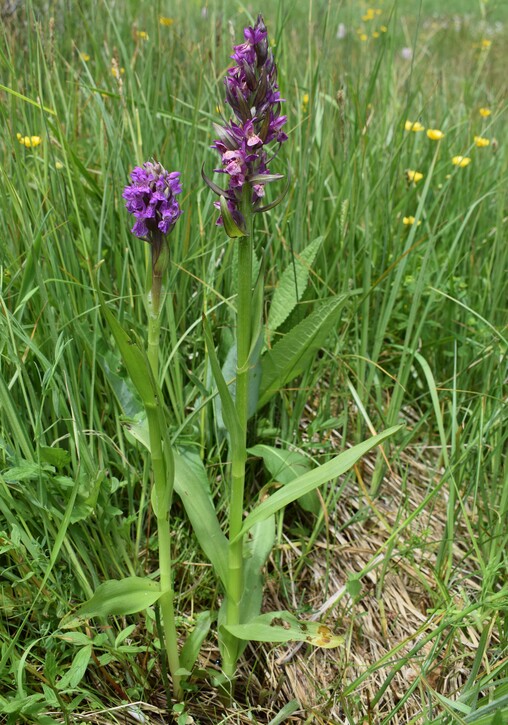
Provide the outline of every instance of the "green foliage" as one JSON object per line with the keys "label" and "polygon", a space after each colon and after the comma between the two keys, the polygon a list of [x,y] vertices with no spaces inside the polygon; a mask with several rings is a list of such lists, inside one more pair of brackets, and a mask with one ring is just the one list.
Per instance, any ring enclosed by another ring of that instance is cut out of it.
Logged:
{"label": "green foliage", "polygon": [[60,627],[69,628],[78,626],[85,621],[94,617],[122,616],[142,611],[153,605],[161,596],[160,585],[156,582],[140,577],[127,577],[121,580],[112,580],[104,582],[97,588],[91,599],[79,607],[77,611],[65,618]]}
{"label": "green foliage", "polygon": [[391,436],[401,430],[402,426],[393,426],[382,433],[372,437],[344,452],[318,467],[301,475],[262,501],[249,513],[244,522],[239,537],[249,531],[255,524],[264,520],[294,501],[299,499],[323,484],[341,475],[353,467],[356,462],[372,448],[378,445]]}
{"label": "green foliage", "polygon": [[[306,456],[296,451],[289,451],[284,449],[280,449],[264,444],[259,444],[248,449],[248,453],[262,458],[267,469],[275,482],[285,484],[289,483],[302,474],[306,472],[311,468],[309,460]],[[316,491],[310,491],[297,500],[304,510],[314,514],[318,513],[320,509],[320,501]]]}
{"label": "green foliage", "polygon": [[340,296],[318,301],[314,311],[285,335],[270,349],[265,352],[261,359],[261,366],[262,370],[260,394],[258,404],[260,408],[267,403],[274,394],[301,374],[311,362],[319,350],[323,347],[330,332],[337,321],[341,308],[347,300],[347,296]]}
{"label": "green foliage", "polygon": [[212,614],[208,611],[204,611],[197,614],[195,625],[193,629],[187,637],[180,654],[180,662],[182,670],[190,673],[198,657],[200,649],[209,632],[213,619]]}
{"label": "green foliage", "polygon": [[222,625],[237,638],[242,639],[263,642],[280,642],[301,641],[320,647],[329,648],[336,647],[343,643],[343,637],[334,635],[328,627],[318,622],[308,622],[300,621],[291,613],[283,611],[278,611],[260,615],[246,624],[232,625]]}
{"label": "green foliage", "polygon": [[271,302],[267,323],[268,331],[275,331],[280,327],[295,308],[305,292],[312,266],[323,241],[323,237],[318,237],[307,246],[282,273]]}
{"label": "green foliage", "polygon": [[205,469],[199,457],[189,452],[175,452],[175,490],[183,504],[195,535],[203,551],[213,566],[224,586],[227,582],[227,541],[218,522],[213,503],[209,490],[209,485]]}

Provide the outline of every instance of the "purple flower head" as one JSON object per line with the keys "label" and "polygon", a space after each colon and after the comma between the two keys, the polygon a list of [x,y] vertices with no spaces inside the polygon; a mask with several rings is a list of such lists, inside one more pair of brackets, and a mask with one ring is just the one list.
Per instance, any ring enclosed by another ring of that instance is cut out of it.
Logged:
{"label": "purple flower head", "polygon": [[[264,184],[282,178],[280,174],[271,174],[268,167],[267,146],[274,141],[279,146],[270,150],[270,161],[275,157],[280,146],[288,138],[282,129],[286,122],[286,116],[281,114],[281,98],[277,83],[277,71],[272,52],[269,46],[266,27],[260,15],[255,25],[244,30],[245,43],[235,46],[232,58],[236,64],[228,70],[225,80],[226,92],[226,102],[231,108],[236,118],[222,125],[214,124],[218,137],[213,146],[220,154],[222,167],[214,171],[226,174],[229,178],[227,190],[222,190],[213,184],[204,176],[205,181],[218,193],[226,199],[225,211],[229,211],[236,225],[241,229],[245,227],[240,208],[246,185],[250,188],[250,200],[253,211],[263,211],[259,203],[265,194]],[[222,224],[222,216],[216,223]]]}
{"label": "purple flower head", "polygon": [[183,191],[179,182],[180,172],[174,172],[168,173],[159,162],[146,162],[140,167],[135,167],[131,173],[132,183],[125,187],[122,197],[126,200],[126,208],[137,219],[131,231],[139,238],[146,238],[147,241],[152,242],[154,236],[167,235],[172,229],[178,218],[182,213],[175,196]]}

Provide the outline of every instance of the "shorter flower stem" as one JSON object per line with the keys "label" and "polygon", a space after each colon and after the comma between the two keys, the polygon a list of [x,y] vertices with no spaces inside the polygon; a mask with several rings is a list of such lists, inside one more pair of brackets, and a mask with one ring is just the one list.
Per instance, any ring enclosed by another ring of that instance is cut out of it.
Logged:
{"label": "shorter flower stem", "polygon": [[148,296],[148,337],[147,354],[152,372],[157,385],[158,383],[159,355],[161,316],[161,302],[163,301],[164,293],[161,276],[153,274],[152,279],[152,286]]}
{"label": "shorter flower stem", "polygon": [[[183,695],[180,682],[180,678],[176,673],[179,668],[179,657],[173,603],[171,544],[169,518],[169,509],[164,509],[157,514],[160,581],[160,586],[162,594],[159,600],[169,669],[171,674],[175,698],[180,700]],[[161,500],[165,498],[164,493],[168,486],[172,486],[172,478],[175,470],[167,471],[163,451],[159,412],[156,407],[146,406],[148,424],[155,492],[155,496]],[[172,464],[171,453],[169,459]],[[167,481],[170,476],[171,481]]]}
{"label": "shorter flower stem", "polygon": [[[172,580],[172,567],[169,510],[174,474],[173,456],[170,448],[164,453],[160,411],[157,406],[146,406],[152,463],[154,492],[159,501],[156,513],[157,523],[161,596],[159,600],[168,666],[171,674],[174,695],[177,700],[181,700],[183,696],[180,675],[175,675],[180,665],[173,602],[174,594]],[[152,285],[148,300],[149,319],[148,328],[148,348],[147,353],[150,365],[156,384],[158,383],[160,330],[161,318],[161,302],[163,298],[162,276],[153,272]],[[159,506],[161,501],[167,501],[167,505]]]}

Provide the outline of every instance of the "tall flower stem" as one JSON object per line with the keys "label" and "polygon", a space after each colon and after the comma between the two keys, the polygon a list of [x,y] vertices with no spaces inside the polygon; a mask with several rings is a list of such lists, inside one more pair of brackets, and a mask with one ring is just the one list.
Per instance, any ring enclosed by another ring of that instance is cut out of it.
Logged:
{"label": "tall flower stem", "polygon": [[[251,335],[252,257],[252,237],[240,237],[238,241],[237,341],[237,360],[235,405],[242,432],[240,444],[232,449],[232,470],[229,521],[229,552],[228,556],[229,580],[226,620],[228,625],[240,624],[240,605],[244,590],[243,557],[243,538],[234,541],[241,529],[243,520],[246,450],[246,439],[248,412],[249,371],[250,363]],[[224,658],[223,668],[227,677],[233,679],[238,657],[238,641],[233,639],[230,643]],[[252,214],[246,203],[244,217],[250,222]],[[253,226],[249,223],[248,228]]]}
{"label": "tall flower stem", "polygon": [[[158,537],[160,584],[162,594],[159,600],[168,666],[171,674],[174,695],[177,700],[182,699],[181,679],[176,673],[180,667],[173,601],[174,597],[172,574],[171,542],[169,518],[169,508],[171,496],[169,494],[167,507],[156,513]],[[163,432],[161,426],[161,412],[158,405],[145,407],[148,424],[155,494],[165,498],[162,492],[173,489],[174,466],[171,448],[164,452],[163,447]],[[153,273],[152,288],[148,294],[148,307],[149,313],[147,354],[154,379],[158,382],[161,314],[161,304],[163,292],[161,275]]]}

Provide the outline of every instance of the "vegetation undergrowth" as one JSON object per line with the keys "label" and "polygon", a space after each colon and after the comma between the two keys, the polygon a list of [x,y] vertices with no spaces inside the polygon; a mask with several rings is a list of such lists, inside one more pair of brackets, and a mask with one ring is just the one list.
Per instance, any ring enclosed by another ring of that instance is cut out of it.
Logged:
{"label": "vegetation undergrowth", "polygon": [[[505,8],[480,1],[464,14],[442,13],[436,3],[398,3],[260,2],[258,6],[216,1],[172,3],[171,18],[162,3],[29,3],[2,7],[1,101],[0,386],[0,713],[6,722],[168,721],[157,612],[91,620],[76,629],[62,628],[62,619],[107,580],[157,574],[157,524],[150,503],[150,465],[139,428],[142,408],[100,311],[96,285],[124,327],[137,339],[145,334],[146,245],[131,237],[122,192],[132,167],[153,156],[182,175],[184,212],[171,237],[171,263],[161,339],[160,376],[171,414],[170,438],[182,448],[191,443],[204,465],[221,524],[226,524],[227,438],[212,408],[217,407],[202,324],[204,314],[212,325],[221,364],[234,341],[237,252],[216,223],[215,196],[201,180],[201,168],[218,164],[211,143],[232,42],[262,12],[276,53],[289,137],[277,169],[292,176],[286,199],[255,222],[265,255],[267,345],[272,347],[320,308],[319,334],[307,341],[298,371],[263,400],[249,431],[258,446],[250,455],[245,498],[253,503],[281,482],[276,465],[258,448],[264,444],[290,452],[292,467],[300,473],[398,422],[406,427],[384,450],[360,462],[353,471],[276,515],[276,544],[266,567],[264,610],[292,609],[303,619],[319,618],[345,639],[337,650],[312,651],[291,645],[249,648],[242,655],[236,706],[226,709],[212,686],[222,667],[213,623],[193,672],[190,696],[172,712],[175,722],[387,722],[500,723],[507,717],[506,626],[507,491],[505,385],[506,380],[507,154],[503,136],[507,103],[503,54],[507,36]],[[191,532],[185,510],[175,496],[171,518],[177,630],[183,635],[204,624],[198,613],[219,609],[222,594]],[[343,295],[342,305],[325,307],[326,299]]]}

